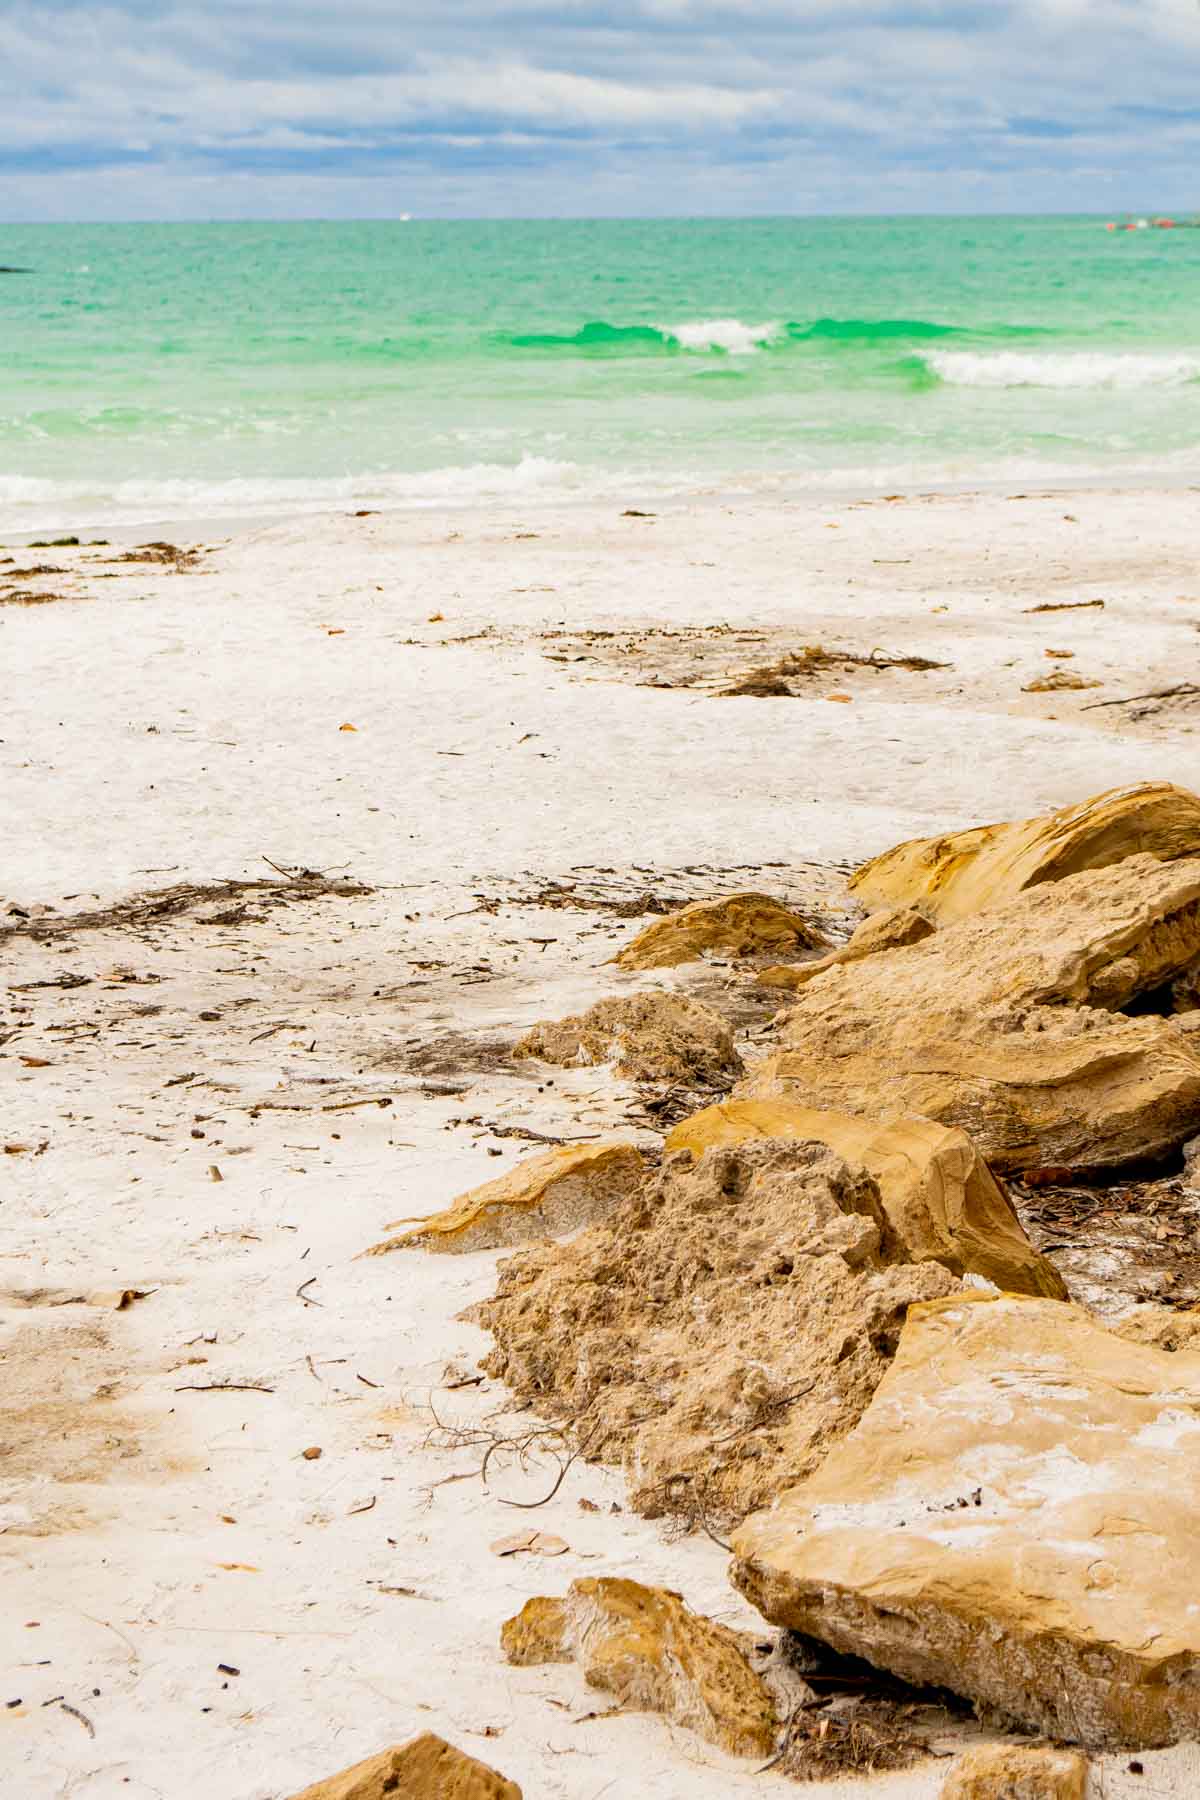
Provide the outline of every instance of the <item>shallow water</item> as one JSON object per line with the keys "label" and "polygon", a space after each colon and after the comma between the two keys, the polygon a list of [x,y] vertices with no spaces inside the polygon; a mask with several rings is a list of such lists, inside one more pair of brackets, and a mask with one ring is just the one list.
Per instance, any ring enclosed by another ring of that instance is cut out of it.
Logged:
{"label": "shallow water", "polygon": [[1198,434],[1200,231],[1107,233],[1100,219],[1019,219],[327,223],[5,227],[0,262],[29,272],[0,275],[0,526],[316,508],[345,500],[384,505],[689,488],[702,483],[896,486],[920,482],[1188,473]]}

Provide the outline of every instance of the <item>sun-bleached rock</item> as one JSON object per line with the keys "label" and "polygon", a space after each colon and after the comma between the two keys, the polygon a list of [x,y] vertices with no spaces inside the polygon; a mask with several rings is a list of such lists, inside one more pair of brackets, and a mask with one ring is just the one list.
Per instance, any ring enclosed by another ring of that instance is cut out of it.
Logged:
{"label": "sun-bleached rock", "polygon": [[463,1194],[451,1207],[413,1224],[411,1229],[371,1247],[364,1255],[380,1255],[399,1249],[417,1248],[445,1252],[463,1252],[511,1245],[564,1232],[606,1216],[638,1189],[645,1174],[645,1160],[634,1145],[609,1139],[604,1142],[565,1146],[525,1159],[503,1175]]}
{"label": "sun-bleached rock", "polygon": [[1008,901],[1028,888],[1086,870],[1104,868],[1133,855],[1148,854],[1165,861],[1200,853],[1200,796],[1166,782],[1148,782],[1110,790],[1074,806],[1028,820],[979,827],[939,837],[907,841],[867,863],[850,879],[852,890],[866,906],[915,906],[938,922],[957,919]]}
{"label": "sun-bleached rock", "polygon": [[773,898],[751,891],[693,903],[658,919],[641,931],[613,960],[628,971],[671,967],[698,959],[712,951],[735,957],[789,954],[801,949],[826,947],[827,941],[804,917]]}
{"label": "sun-bleached rock", "polygon": [[1200,1129],[1200,1035],[1187,1027],[1196,1014],[1128,1016],[1119,1010],[1169,984],[1200,955],[1200,856],[1167,863],[1144,855],[1035,886],[1006,904],[946,926],[922,943],[830,969],[803,988],[780,1030],[781,1049],[755,1068],[737,1090],[738,1097],[797,1099],[810,1106],[882,1117],[911,1112],[965,1130],[990,1164],[1004,1171],[1032,1167],[1103,1168],[1163,1156]]}
{"label": "sun-bleached rock", "polygon": [[683,995],[658,990],[603,999],[584,1013],[556,1021],[540,1021],[513,1047],[514,1058],[532,1058],[563,1066],[613,1062],[616,1073],[634,1080],[666,1080],[697,1086],[729,1085],[732,1078],[743,1072],[743,1063],[735,1048],[732,1029],[714,1009]]}
{"label": "sun-bleached rock", "polygon": [[667,1150],[687,1150],[697,1157],[714,1145],[731,1145],[769,1138],[819,1142],[852,1164],[861,1165],[878,1184],[882,1208],[906,1258],[913,1262],[938,1261],[956,1275],[977,1274],[1005,1290],[1065,1299],[1066,1288],[1055,1267],[1032,1247],[1006,1194],[965,1134],[913,1116],[880,1122],[846,1113],[815,1110],[789,1100],[731,1100],[709,1107],[676,1125],[666,1139]]}
{"label": "sun-bleached rock", "polygon": [[778,1726],[774,1704],[762,1678],[752,1669],[735,1632],[692,1611],[676,1593],[619,1577],[590,1577],[573,1582],[565,1598],[536,1597],[502,1627],[501,1642],[508,1661],[520,1665],[577,1661],[589,1685],[613,1696],[622,1709],[663,1714],[734,1755],[762,1756],[773,1749]]}
{"label": "sun-bleached rock", "polygon": [[958,1281],[937,1262],[908,1263],[891,1230],[874,1179],[817,1144],[769,1141],[710,1149],[695,1163],[689,1153],[668,1154],[661,1173],[607,1219],[567,1243],[536,1245],[500,1265],[498,1292],[471,1315],[495,1335],[496,1347],[482,1364],[546,1418],[567,1420],[586,1458],[621,1463],[628,1472],[635,1508],[650,1516],[739,1518],[812,1468],[857,1421],[889,1363],[909,1303],[958,1290]]}
{"label": "sun-bleached rock", "polygon": [[815,1474],[744,1523],[733,1540],[735,1583],[771,1621],[819,1639],[920,1685],[943,1686],[1030,1731],[1089,1746],[1160,1746],[1200,1732],[1200,1606],[1195,1599],[1195,1513],[1200,1484],[1200,1355],[1128,1343],[1077,1307],[1051,1301],[967,1294],[911,1309],[896,1357],[857,1428],[838,1445]]}
{"label": "sun-bleached rock", "polygon": [[942,1787],[940,1800],[1087,1800],[1089,1792],[1089,1765],[1086,1757],[1076,1751],[1049,1747],[998,1746],[973,1749],[958,1759]]}
{"label": "sun-bleached rock", "polygon": [[893,948],[902,947],[922,941],[934,932],[935,926],[914,907],[895,907],[874,913],[861,922],[847,942],[824,957],[805,964],[772,966],[761,971],[757,978],[759,986],[798,991],[816,975],[833,966],[857,961]]}
{"label": "sun-bleached rock", "polygon": [[433,1734],[427,1732],[404,1746],[391,1748],[305,1789],[293,1800],[522,1800],[522,1788]]}

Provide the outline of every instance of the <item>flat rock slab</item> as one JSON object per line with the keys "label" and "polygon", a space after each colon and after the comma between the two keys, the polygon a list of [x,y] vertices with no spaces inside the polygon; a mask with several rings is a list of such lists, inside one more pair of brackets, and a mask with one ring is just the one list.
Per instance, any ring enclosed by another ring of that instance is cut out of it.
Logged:
{"label": "flat rock slab", "polygon": [[744,1524],[734,1538],[735,1582],[771,1621],[815,1637],[916,1683],[947,1687],[1025,1729],[1084,1745],[1153,1747],[1200,1732],[1200,1598],[1197,1594],[1196,1516],[1200,1500],[1200,1354],[1134,1344],[1103,1329],[1084,1310],[1052,1301],[963,1295],[912,1307],[895,1359],[860,1422],[815,1474]]}
{"label": "flat rock slab", "polygon": [[373,1245],[364,1255],[378,1255],[409,1247],[445,1252],[463,1252],[511,1245],[571,1230],[605,1217],[637,1190],[645,1174],[644,1158],[634,1145],[610,1140],[595,1144],[565,1146],[524,1160],[500,1177],[466,1192],[449,1208],[413,1224],[412,1229]]}

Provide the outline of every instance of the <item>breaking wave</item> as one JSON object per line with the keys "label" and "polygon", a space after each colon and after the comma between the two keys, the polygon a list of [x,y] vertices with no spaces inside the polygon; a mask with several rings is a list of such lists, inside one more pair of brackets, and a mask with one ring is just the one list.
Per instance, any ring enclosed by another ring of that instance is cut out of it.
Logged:
{"label": "breaking wave", "polygon": [[949,385],[978,388],[1117,389],[1182,386],[1200,379],[1200,354],[1131,352],[1123,353],[1085,352],[1026,353],[1011,351],[986,352],[947,350],[922,352],[920,359],[937,379]]}
{"label": "breaking wave", "polygon": [[502,344],[517,348],[597,354],[675,354],[684,353],[738,356],[800,344],[815,344],[867,346],[948,338],[962,335],[956,327],[923,320],[899,319],[870,320],[823,317],[809,322],[781,321],[747,323],[733,316],[672,323],[617,325],[602,320],[588,322],[572,334],[532,333],[501,337]]}

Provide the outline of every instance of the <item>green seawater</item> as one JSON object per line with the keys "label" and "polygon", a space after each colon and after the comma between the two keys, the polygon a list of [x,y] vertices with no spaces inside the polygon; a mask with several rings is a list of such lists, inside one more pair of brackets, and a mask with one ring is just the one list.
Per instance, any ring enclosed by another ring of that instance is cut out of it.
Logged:
{"label": "green seawater", "polygon": [[1189,476],[1200,430],[1200,230],[1108,232],[1099,218],[279,223],[0,227],[0,293],[0,528],[276,511],[342,504],[409,505],[600,493],[634,497],[705,487],[893,488],[924,482]]}

